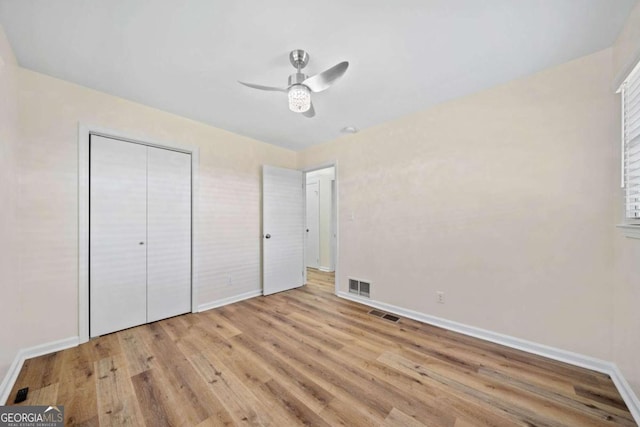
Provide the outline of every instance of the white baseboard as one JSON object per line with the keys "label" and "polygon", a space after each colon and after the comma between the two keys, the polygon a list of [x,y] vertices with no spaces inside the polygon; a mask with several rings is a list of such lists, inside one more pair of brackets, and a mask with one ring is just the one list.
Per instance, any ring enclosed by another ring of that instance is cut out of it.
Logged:
{"label": "white baseboard", "polygon": [[334,272],[335,270],[328,267],[319,266],[318,269],[319,270],[323,272]]}
{"label": "white baseboard", "polygon": [[466,335],[545,357],[555,360],[606,374],[610,376],[637,423],[640,424],[640,402],[628,383],[615,363],[525,340],[456,322],[389,304],[361,297],[342,291],[338,291],[336,296],[388,312]]}
{"label": "white baseboard", "polygon": [[23,349],[19,350],[14,359],[0,386],[0,403],[3,404],[9,399],[9,395],[14,384],[17,379],[25,360],[58,351],[77,346],[79,343],[79,337],[76,336]]}
{"label": "white baseboard", "polygon": [[640,425],[640,401],[616,364],[612,363],[610,376],[621,395],[636,422]]}
{"label": "white baseboard", "polygon": [[262,290],[255,290],[247,292],[241,294],[226,298],[222,299],[199,305],[198,308],[198,312],[200,312],[224,306],[230,304],[262,295]]}

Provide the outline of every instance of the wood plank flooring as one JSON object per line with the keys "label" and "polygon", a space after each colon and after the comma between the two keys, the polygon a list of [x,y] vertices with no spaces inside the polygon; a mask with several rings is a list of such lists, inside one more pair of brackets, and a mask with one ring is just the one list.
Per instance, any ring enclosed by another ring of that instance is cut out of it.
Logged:
{"label": "wood plank flooring", "polygon": [[29,398],[24,404],[65,405],[66,425],[99,426],[224,426],[228,425],[395,426],[631,426],[636,425],[609,376],[532,355],[403,318],[397,324],[368,314],[369,308],[333,296],[333,275],[310,270],[308,286],[266,297],[260,297],[201,313],[184,315],[100,337],[78,347],[26,361],[9,400],[13,401],[17,389],[29,386]]}

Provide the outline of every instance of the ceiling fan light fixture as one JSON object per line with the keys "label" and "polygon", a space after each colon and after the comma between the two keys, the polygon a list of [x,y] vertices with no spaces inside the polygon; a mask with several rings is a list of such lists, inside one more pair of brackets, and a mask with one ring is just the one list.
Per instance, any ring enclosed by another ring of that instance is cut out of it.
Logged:
{"label": "ceiling fan light fixture", "polygon": [[307,112],[310,108],[311,104],[311,97],[309,89],[305,86],[300,84],[296,84],[291,86],[288,90],[288,94],[289,106],[290,110],[294,112],[301,113]]}
{"label": "ceiling fan light fixture", "polygon": [[287,92],[289,108],[292,112],[302,113],[304,117],[311,118],[315,117],[315,109],[311,99],[311,92],[315,93],[323,91],[327,89],[338,79],[345,73],[349,65],[348,61],[343,61],[328,69],[312,76],[308,76],[300,71],[307,65],[309,58],[309,54],[300,49],[290,52],[290,62],[296,68],[296,72],[290,75],[288,79],[288,85],[284,87],[265,86],[239,81],[240,84],[255,89],[266,91]]}

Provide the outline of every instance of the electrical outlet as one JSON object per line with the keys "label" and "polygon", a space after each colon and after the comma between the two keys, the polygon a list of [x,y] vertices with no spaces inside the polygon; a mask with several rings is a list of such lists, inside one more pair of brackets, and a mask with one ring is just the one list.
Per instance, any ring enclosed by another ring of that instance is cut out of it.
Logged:
{"label": "electrical outlet", "polygon": [[445,302],[445,295],[443,291],[437,291],[436,294],[436,299],[437,303],[442,304],[446,303]]}

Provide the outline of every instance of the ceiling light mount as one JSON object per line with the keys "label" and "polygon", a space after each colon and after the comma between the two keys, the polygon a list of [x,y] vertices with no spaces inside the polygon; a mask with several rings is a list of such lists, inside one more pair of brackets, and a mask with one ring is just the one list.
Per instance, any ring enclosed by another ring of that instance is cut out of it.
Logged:
{"label": "ceiling light mount", "polygon": [[357,127],[353,126],[344,126],[340,131],[341,133],[350,134],[354,134],[358,132],[359,130]]}
{"label": "ceiling light mount", "polygon": [[308,63],[310,58],[307,52],[301,49],[297,49],[290,52],[289,58],[292,65],[299,71],[304,68],[305,68]]}

